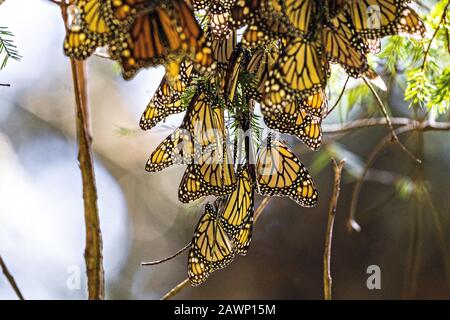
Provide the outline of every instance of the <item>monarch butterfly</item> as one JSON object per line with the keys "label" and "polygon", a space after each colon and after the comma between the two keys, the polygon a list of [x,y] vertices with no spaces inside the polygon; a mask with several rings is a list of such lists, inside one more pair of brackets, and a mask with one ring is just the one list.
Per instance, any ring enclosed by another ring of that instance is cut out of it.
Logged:
{"label": "monarch butterfly", "polygon": [[253,200],[253,183],[249,171],[247,167],[242,167],[238,170],[237,177],[237,184],[236,188],[226,199],[221,217],[221,220],[223,227],[230,237],[235,245],[238,254],[245,255],[250,244],[253,224],[253,213],[254,209]]}
{"label": "monarch butterfly", "polygon": [[247,27],[243,35],[242,40],[243,45],[248,48],[253,48],[265,45],[274,41],[280,37],[285,36],[289,31],[284,23],[279,19],[275,17],[269,17],[267,18],[260,18],[255,21]]}
{"label": "monarch butterfly", "polygon": [[187,0],[192,6],[195,11],[203,10],[208,8],[209,7],[214,3],[216,3],[220,1],[220,5],[228,9],[232,8],[230,7],[238,0]]}
{"label": "monarch butterfly", "polygon": [[224,119],[223,110],[219,107],[214,105],[205,89],[199,89],[192,99],[188,108],[188,110],[183,121],[182,127],[187,129],[191,133],[194,143],[198,144],[202,147],[206,147],[212,145],[219,146],[223,142],[224,134]]}
{"label": "monarch butterfly", "polygon": [[264,93],[265,83],[268,77],[270,69],[271,69],[278,57],[278,48],[273,45],[266,48],[259,48],[253,51],[252,55],[247,66],[246,71],[253,76],[252,82],[248,85],[249,82],[244,83],[245,91],[247,96],[259,102],[260,102]]}
{"label": "monarch butterfly", "polygon": [[161,82],[155,94],[150,101],[141,117],[140,122],[140,126],[143,130],[147,130],[152,128],[161,121],[165,119],[167,116],[184,111],[186,108],[183,104],[181,98],[181,93],[173,89],[168,83],[168,82],[165,76]]}
{"label": "monarch butterfly", "polygon": [[237,41],[237,35],[235,29],[227,35],[223,37],[213,37],[212,41],[212,55],[217,64],[218,68],[226,69],[233,53],[235,49]]}
{"label": "monarch butterfly", "polygon": [[110,39],[110,29],[104,17],[104,8],[101,0],[78,0],[73,8],[74,20],[70,26],[64,41],[64,53],[68,56],[78,59],[85,59],[93,53],[97,47],[100,47],[106,45]]}
{"label": "monarch butterfly", "polygon": [[328,20],[329,19],[331,19],[338,15],[344,8],[347,1],[345,0],[326,0],[325,3],[325,7]]}
{"label": "monarch butterfly", "polygon": [[112,57],[120,62],[122,69],[122,74],[125,79],[130,79],[142,68],[165,63],[180,55],[187,55],[191,57],[193,61],[200,64],[205,67],[213,61],[208,58],[211,54],[211,49],[203,34],[202,30],[188,4],[182,0],[174,0],[153,8],[144,14],[138,15],[133,21],[130,27],[127,31],[122,33],[111,42],[110,51]]}
{"label": "monarch butterfly", "polygon": [[324,52],[329,61],[341,64],[348,74],[354,77],[358,77],[364,74],[369,68],[364,50],[363,43],[355,45],[349,42],[341,28],[336,28],[329,26],[322,28],[322,39],[321,37],[322,47]]}
{"label": "monarch butterfly", "polygon": [[241,44],[238,44],[231,56],[225,76],[224,83],[224,97],[229,101],[233,103],[238,84],[239,77],[241,69],[246,63],[247,55],[246,51],[243,49]]}
{"label": "monarch butterfly", "polygon": [[246,254],[248,250],[252,239],[253,227],[254,219],[253,214],[253,210],[252,210],[248,220],[245,223],[236,236],[233,240],[236,247],[235,248],[236,252],[241,255],[246,255]]}
{"label": "monarch butterfly", "polygon": [[350,15],[356,30],[361,35],[370,39],[374,39],[393,34],[404,33],[412,35],[423,36],[425,30],[425,26],[415,11],[408,7],[409,1],[389,0],[356,0],[348,2],[347,9]]}
{"label": "monarch butterfly", "polygon": [[256,170],[259,192],[264,195],[275,196],[273,195],[288,196],[302,206],[309,207],[314,206],[317,202],[318,196],[312,180],[308,172],[304,166],[291,150],[281,141],[274,140],[269,134],[266,145],[262,145],[258,153]]}
{"label": "monarch butterfly", "polygon": [[288,20],[293,27],[303,35],[307,34],[309,30],[311,17],[317,14],[316,1],[312,0],[285,0],[284,3],[284,10]]}
{"label": "monarch butterfly", "polygon": [[194,69],[194,64],[190,60],[186,59],[182,59],[180,60],[176,60],[172,61],[165,65],[165,77],[170,85],[174,90],[178,92],[182,92],[190,85],[192,78],[196,73]]}
{"label": "monarch butterfly", "polygon": [[321,144],[322,132],[319,120],[312,116],[311,116],[303,109],[298,101],[295,100],[282,104],[281,110],[267,110],[267,107],[263,104],[261,105],[264,121],[269,128],[279,131],[281,133],[285,133],[297,136],[304,143],[313,150],[315,150],[319,148]]}
{"label": "monarch butterfly", "polygon": [[219,269],[226,267],[234,258],[235,253],[231,242],[228,237],[219,220],[216,209],[209,203],[205,207],[205,211],[196,228],[189,252],[188,265],[188,275],[190,282],[193,286],[199,285],[205,281],[211,273]]}
{"label": "monarch butterfly", "polygon": [[153,152],[147,162],[145,170],[149,172],[156,172],[175,164],[191,164],[195,157],[196,150],[189,132],[182,128],[177,128],[173,133],[166,138],[161,143]]}
{"label": "monarch butterfly", "polygon": [[188,203],[207,195],[213,195],[220,196],[228,194],[232,192],[236,186],[236,179],[230,155],[224,144],[223,148],[219,148],[212,146],[203,150],[196,160],[196,163],[190,164],[186,170],[181,181],[178,191],[178,198],[183,203]]}
{"label": "monarch butterfly", "polygon": [[345,38],[352,47],[362,51],[367,54],[370,50],[370,42],[379,40],[374,40],[368,39],[361,35],[356,31],[351,18],[347,10],[343,10],[332,18],[327,20],[324,25],[328,26],[337,31]]}
{"label": "monarch butterfly", "polygon": [[282,133],[294,134],[305,127],[309,123],[311,122],[311,118],[305,111],[301,109],[298,101],[294,100],[282,104],[281,110],[271,108],[261,103],[261,109],[265,122],[269,128],[274,129]]}
{"label": "monarch butterfly", "polygon": [[195,11],[197,11],[202,10],[207,8],[210,3],[210,0],[187,0],[191,5]]}
{"label": "monarch butterfly", "polygon": [[183,62],[174,61],[165,66],[166,68],[166,72],[155,94],[152,98],[142,116],[140,122],[140,127],[144,130],[152,129],[156,124],[170,115],[184,111],[186,108],[182,101],[182,95],[191,81],[191,75],[193,75],[193,64],[186,60],[182,61]]}
{"label": "monarch butterfly", "polygon": [[319,90],[319,91],[311,95],[306,98],[299,101],[300,105],[300,107],[306,111],[309,115],[316,116],[316,117],[323,118],[323,117],[327,111],[328,107],[328,100],[324,91],[323,90]]}
{"label": "monarch butterfly", "polygon": [[258,16],[260,7],[260,2],[263,0],[237,0],[235,4],[231,7],[230,12],[230,16],[229,21],[230,25],[236,28],[241,27],[246,24],[254,20]]}
{"label": "monarch butterfly", "polygon": [[295,134],[300,140],[312,150],[317,150],[321,147],[322,137],[321,118],[312,118],[310,122],[303,128],[298,130]]}
{"label": "monarch butterfly", "polygon": [[103,3],[105,15],[108,24],[111,29],[116,29],[129,28],[132,23],[137,16],[141,14],[144,14],[149,11],[154,10],[157,6],[164,5],[165,0],[158,0],[154,1],[144,0],[98,0]]}
{"label": "monarch butterfly", "polygon": [[227,2],[223,3],[220,1],[216,1],[210,5],[208,9],[209,17],[209,26],[212,33],[216,38],[221,38],[227,35],[235,29],[229,27],[229,21],[230,9],[231,8],[227,7]]}
{"label": "monarch butterfly", "polygon": [[294,96],[301,98],[305,98],[325,87],[329,71],[328,63],[321,51],[320,43],[299,38],[296,38],[289,41],[277,60],[277,62],[269,73],[268,79],[265,83],[264,103],[268,106],[279,106],[282,101],[289,100]]}

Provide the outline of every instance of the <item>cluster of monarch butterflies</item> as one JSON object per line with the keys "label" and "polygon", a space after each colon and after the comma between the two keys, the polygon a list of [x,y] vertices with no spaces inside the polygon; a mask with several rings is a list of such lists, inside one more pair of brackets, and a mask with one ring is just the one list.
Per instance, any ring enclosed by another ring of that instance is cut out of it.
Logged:
{"label": "cluster of monarch butterflies", "polygon": [[124,79],[131,79],[140,69],[163,64],[167,72],[139,121],[143,130],[151,129],[172,114],[186,112],[181,125],[154,150],[147,162],[146,171],[155,172],[176,164],[187,164],[186,169],[178,190],[178,197],[181,202],[188,203],[206,196],[215,196],[216,200],[206,205],[193,237],[188,260],[188,275],[192,285],[201,284],[211,273],[228,265],[236,254],[245,255],[250,245],[254,219],[254,194],[289,197],[305,208],[317,204],[318,195],[311,176],[292,150],[272,133],[255,148],[252,132],[255,104],[259,103],[265,125],[277,132],[295,136],[312,150],[317,150],[322,142],[321,122],[328,112],[325,90],[332,62],[341,65],[350,76],[371,78],[377,75],[368,65],[367,54],[379,50],[381,37],[397,34],[423,35],[425,28],[417,13],[410,8],[407,0],[77,0],[75,4],[75,14],[64,43],[65,54],[77,59],[86,59],[99,47],[107,46],[111,58],[120,62]]}

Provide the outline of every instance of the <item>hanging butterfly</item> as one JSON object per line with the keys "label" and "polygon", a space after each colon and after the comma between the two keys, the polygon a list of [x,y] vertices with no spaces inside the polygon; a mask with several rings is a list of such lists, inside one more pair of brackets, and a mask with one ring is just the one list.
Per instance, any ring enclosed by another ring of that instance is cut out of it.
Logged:
{"label": "hanging butterfly", "polygon": [[302,35],[304,36],[307,35],[310,30],[311,24],[311,20],[318,14],[320,9],[318,1],[312,0],[285,0],[282,6],[285,14],[291,26]]}
{"label": "hanging butterfly", "polygon": [[188,59],[183,59],[177,60],[172,61],[165,65],[164,64],[165,70],[165,77],[169,85],[176,91],[181,93],[184,92],[187,87],[191,84],[193,76],[197,75],[194,69],[194,64]]}
{"label": "hanging butterfly", "polygon": [[329,61],[340,64],[350,76],[357,78],[363,75],[369,70],[366,54],[365,53],[366,49],[363,42],[356,38],[354,39],[349,39],[345,33],[343,28],[340,23],[338,28],[331,26],[327,26],[323,27],[321,36],[322,48],[325,55]]}
{"label": "hanging butterfly", "polygon": [[179,113],[185,110],[186,108],[181,98],[182,93],[175,90],[169,85],[166,78],[163,78],[155,94],[150,101],[141,117],[139,126],[144,130],[148,130],[152,128],[156,125],[161,121],[168,117],[169,115]]}
{"label": "hanging butterfly", "polygon": [[236,47],[230,59],[226,72],[224,80],[224,96],[227,102],[233,102],[234,100],[238,84],[239,78],[240,73],[242,68],[245,67],[246,62],[248,57],[247,52],[243,49],[241,44],[239,43]]}
{"label": "hanging butterfly", "polygon": [[264,121],[268,127],[279,132],[297,136],[304,143],[313,150],[316,150],[320,147],[322,138],[322,132],[320,124],[320,120],[315,117],[310,115],[303,109],[298,101],[295,100],[288,102],[282,104],[281,110],[266,110],[271,108],[268,108],[263,104],[261,104],[261,108]]}
{"label": "hanging butterfly", "polygon": [[263,0],[239,0],[231,7],[230,11],[229,24],[234,28],[238,28],[243,26],[248,23],[250,23],[256,19],[260,13],[259,8],[261,7],[260,2]]}
{"label": "hanging butterfly", "polygon": [[299,130],[304,128],[307,124],[311,122],[311,118],[304,110],[300,108],[298,101],[294,100],[289,102],[283,103],[281,110],[276,109],[276,110],[263,104],[261,104],[261,110],[263,115],[264,121],[269,128],[276,130],[282,133],[295,134]]}
{"label": "hanging butterfly", "polygon": [[230,12],[230,8],[227,4],[227,2],[219,1],[213,1],[208,8],[209,23],[209,27],[212,34],[217,38],[221,38],[225,37],[231,33],[234,29],[230,27],[229,22]]}
{"label": "hanging butterfly", "polygon": [[355,0],[348,2],[346,9],[349,13],[353,22],[356,32],[369,39],[377,39],[385,36],[404,33],[410,35],[423,37],[426,30],[423,22],[415,11],[407,6],[410,1],[392,0]]}
{"label": "hanging butterfly", "polygon": [[191,285],[196,286],[204,282],[212,272],[226,267],[234,258],[234,251],[233,246],[219,220],[216,209],[209,202],[205,207],[205,212],[201,218],[196,228],[189,252],[188,257],[188,275]]}
{"label": "hanging butterfly", "polygon": [[196,150],[190,134],[186,129],[181,128],[177,128],[174,132],[167,137],[163,141],[153,152],[147,162],[145,170],[149,172],[156,172],[173,165],[190,164],[197,158],[196,153],[199,150]]}
{"label": "hanging butterfly", "polygon": [[205,38],[202,30],[188,4],[182,0],[174,0],[155,7],[144,14],[138,15],[133,21],[129,29],[121,34],[113,40],[110,46],[110,56],[120,62],[122,69],[122,74],[125,79],[130,79],[142,68],[166,63],[180,56],[187,56],[191,58],[194,63],[206,68],[210,66],[212,62],[210,45]]}
{"label": "hanging butterfly", "polygon": [[243,45],[247,48],[254,48],[262,46],[265,46],[274,42],[288,34],[289,34],[289,30],[283,22],[277,17],[270,17],[266,18],[260,18],[248,25],[243,35],[242,40]]}
{"label": "hanging butterfly", "polygon": [[69,14],[73,16],[73,20],[68,27],[68,30],[64,42],[64,52],[67,56],[78,59],[85,59],[93,53],[97,47],[105,46],[109,42],[111,35],[111,31],[104,17],[104,8],[101,0],[78,0],[70,9],[74,11]]}
{"label": "hanging butterfly", "polygon": [[211,41],[212,45],[212,55],[215,62],[216,62],[219,69],[227,69],[229,62],[234,51],[236,47],[237,41],[237,34],[235,30],[232,30],[230,33],[222,37],[213,36]]}
{"label": "hanging butterfly", "polygon": [[308,172],[304,166],[291,150],[285,144],[280,141],[272,139],[271,135],[269,135],[266,144],[261,146],[258,153],[256,169],[259,192],[263,195],[276,196],[288,196],[302,206],[307,207],[313,207],[317,202],[318,196],[312,180]]}
{"label": "hanging butterfly", "polygon": [[222,145],[225,133],[223,110],[218,106],[214,102],[205,89],[197,89],[197,92],[192,99],[189,106],[186,114],[183,120],[182,127],[186,129],[191,133],[194,143],[202,147],[207,147],[211,145],[217,147]]}
{"label": "hanging butterfly", "polygon": [[254,203],[253,202],[253,183],[249,171],[247,167],[242,167],[238,170],[237,177],[237,185],[234,191],[226,198],[221,217],[221,224],[232,240],[236,248],[237,254],[245,255],[248,250],[251,240],[253,224]]}
{"label": "hanging butterfly", "polygon": [[253,51],[252,55],[247,65],[246,72],[250,74],[252,78],[250,81],[243,82],[243,86],[246,94],[249,98],[253,99],[258,102],[261,102],[263,93],[264,95],[265,84],[269,74],[270,70],[273,66],[278,57],[279,52],[277,46],[273,45],[263,48],[259,48]]}
{"label": "hanging butterfly", "polygon": [[316,117],[323,118],[326,114],[328,110],[328,100],[324,91],[325,90],[319,90],[319,91],[311,95],[306,98],[299,101],[300,107],[308,114]]}
{"label": "hanging butterfly", "polygon": [[265,83],[264,104],[270,107],[279,108],[282,102],[291,100],[296,97],[304,99],[325,87],[330,70],[328,62],[322,52],[320,41],[310,41],[300,38],[296,38],[288,41],[272,69],[269,73],[267,81]]}
{"label": "hanging butterfly", "polygon": [[178,191],[178,198],[183,203],[188,203],[196,200],[204,196],[211,195],[221,196],[226,195],[232,192],[236,186],[236,179],[232,159],[229,152],[226,148],[225,142],[223,147],[212,146],[202,150],[195,163],[188,165],[180,184]]}

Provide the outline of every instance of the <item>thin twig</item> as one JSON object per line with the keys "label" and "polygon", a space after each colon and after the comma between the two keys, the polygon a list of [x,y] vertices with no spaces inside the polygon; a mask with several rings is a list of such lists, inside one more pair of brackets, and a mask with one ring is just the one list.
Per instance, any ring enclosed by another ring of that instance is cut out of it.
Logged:
{"label": "thin twig", "polygon": [[[104,299],[105,293],[104,275],[102,249],[102,237],[97,202],[97,190],[94,171],[92,152],[92,137],[90,127],[90,118],[87,92],[85,62],[70,58],[76,105],[76,123],[78,147],[78,158],[82,179],[82,189],[84,206],[85,226],[86,235],[85,260],[88,283],[88,295],[89,299],[94,300]],[[60,7],[63,20],[67,31],[67,1],[52,1]]]}
{"label": "thin twig", "polygon": [[[387,123],[385,118],[367,118],[363,119],[359,119],[351,121],[341,124],[323,124],[322,129],[323,133],[330,134],[339,134],[348,132],[353,130],[386,125]],[[391,118],[391,122],[393,126],[414,126],[423,131],[448,131],[450,127],[450,122],[419,121],[407,118]]]}
{"label": "thin twig", "polygon": [[425,68],[427,60],[428,55],[431,48],[432,43],[436,36],[443,22],[445,22],[446,18],[447,11],[450,4],[450,0],[449,0],[443,11],[443,13],[439,23],[434,32],[426,49],[424,53],[424,56],[423,61],[421,66],[421,70],[422,72]]}
{"label": "thin twig", "polygon": [[364,76],[363,79],[366,84],[369,88],[373,94],[377,101],[381,111],[386,119],[386,122],[391,132],[391,142],[393,142],[399,145],[402,150],[415,161],[418,163],[421,163],[421,160],[414,156],[399,140],[395,132],[395,130],[390,117],[385,106],[380,97],[376,91],[370,83]]}
{"label": "thin twig", "polygon": [[[189,284],[189,280],[190,279],[186,278],[169,291],[169,292],[162,297],[161,300],[166,300],[171,298],[177,294],[182,290],[187,287],[188,287]],[[265,197],[261,202],[259,206],[256,209],[254,213],[254,223],[257,223],[256,222],[264,210],[267,206],[271,198],[272,197]]]}
{"label": "thin twig", "polygon": [[254,222],[256,222],[262,213],[269,203],[271,198],[272,197],[266,196],[261,202],[257,209],[255,210],[254,215]]}
{"label": "thin twig", "polygon": [[151,266],[163,263],[170,260],[175,258],[181,254],[186,250],[191,247],[191,241],[184,246],[184,247],[179,250],[174,254],[165,258],[159,260],[148,262],[141,262],[141,266]]}
{"label": "thin twig", "polygon": [[2,271],[5,276],[16,294],[20,300],[25,300],[14,278],[9,270],[6,265],[3,259],[0,254],[0,266],[2,270]]}
{"label": "thin twig", "polygon": [[189,279],[187,278],[185,279],[173,288],[166,294],[160,299],[162,300],[167,300],[178,294],[179,292],[189,285]]}
{"label": "thin twig", "polygon": [[[363,172],[357,181],[353,190],[351,200],[349,218],[348,216],[347,225],[349,231],[360,231],[361,229],[359,225],[355,220],[357,205],[362,186],[369,170],[378,156],[384,148],[388,145],[391,140],[391,135],[387,135],[386,137],[381,140],[375,147],[368,157],[364,167]],[[418,124],[414,123],[397,128],[395,131],[396,136],[415,131],[450,131],[450,123],[433,123],[426,121]]]}
{"label": "thin twig", "polygon": [[323,286],[325,300],[332,300],[332,287],[331,264],[331,254],[332,246],[333,228],[335,219],[337,204],[339,196],[340,190],[340,185],[342,170],[346,160],[342,159],[338,164],[333,158],[332,160],[334,172],[334,187],[330,203],[328,214],[328,218],[325,241],[325,247],[323,257],[323,276],[324,288]]}
{"label": "thin twig", "polygon": [[[331,124],[322,124],[322,129],[323,133],[328,134],[339,134],[359,129],[367,128],[377,126],[385,126],[387,123],[386,118],[365,118],[361,119],[357,119],[343,123]],[[398,126],[409,125],[413,123],[421,123],[417,121],[407,118],[391,118],[391,122],[393,126]]]}
{"label": "thin twig", "polygon": [[345,92],[348,82],[350,78],[350,76],[347,76],[347,78],[341,91],[339,96],[335,103],[327,112],[324,118],[328,117],[329,114],[337,107],[343,96]]}

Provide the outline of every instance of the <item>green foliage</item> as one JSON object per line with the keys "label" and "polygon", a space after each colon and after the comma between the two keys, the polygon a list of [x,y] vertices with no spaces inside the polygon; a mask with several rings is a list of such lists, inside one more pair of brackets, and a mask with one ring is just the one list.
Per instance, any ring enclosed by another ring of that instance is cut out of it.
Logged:
{"label": "green foliage", "polygon": [[192,98],[193,98],[197,91],[197,87],[194,85],[186,88],[181,97],[181,102],[183,106],[184,107],[188,107],[191,102]]}
{"label": "green foliage", "polygon": [[430,99],[429,104],[437,109],[439,113],[443,113],[450,108],[450,66],[447,66],[442,72],[442,74],[434,79],[435,89],[430,94]]}
{"label": "green foliage", "polygon": [[[412,65],[407,68],[406,77],[407,86],[405,92],[405,99],[411,102],[410,106],[419,107],[429,110],[433,109],[442,114],[448,110],[450,103],[450,39],[449,34],[450,26],[449,22],[450,20],[449,1],[445,0],[438,2],[431,12],[424,18],[429,32],[429,36],[424,38],[421,43],[421,52],[417,54],[417,50],[407,51],[409,52],[420,58],[412,60]],[[398,48],[399,51],[406,49],[404,48]]]}
{"label": "green foliage", "polygon": [[406,75],[408,80],[408,85],[405,91],[405,99],[412,102],[412,104],[417,105],[421,107],[426,107],[428,102],[430,98],[431,93],[435,90],[435,87],[428,78],[426,73],[420,68],[414,68],[407,71]]}
{"label": "green foliage", "polygon": [[4,68],[10,58],[19,61],[21,57],[18,51],[11,38],[11,37],[15,36],[6,28],[8,27],[0,27],[0,58],[2,61],[0,66],[0,70]]}

